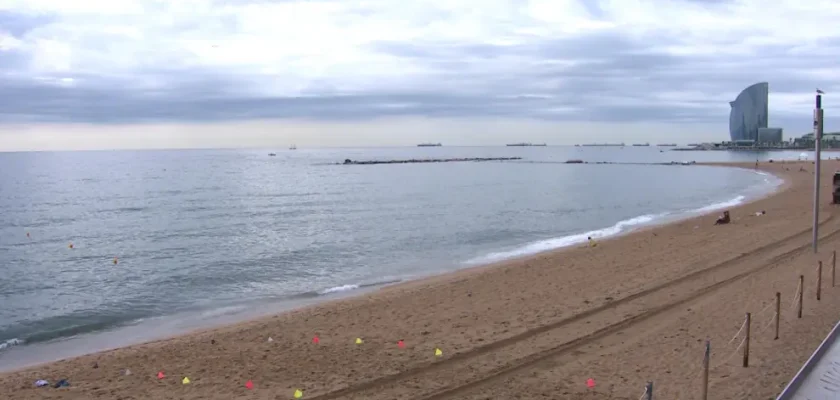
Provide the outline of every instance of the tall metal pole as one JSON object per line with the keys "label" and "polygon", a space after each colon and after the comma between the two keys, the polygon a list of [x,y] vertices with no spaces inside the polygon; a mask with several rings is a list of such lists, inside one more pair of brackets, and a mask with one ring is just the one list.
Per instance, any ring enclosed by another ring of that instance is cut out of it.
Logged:
{"label": "tall metal pole", "polygon": [[814,128],[815,150],[815,165],[814,196],[813,217],[814,215],[813,226],[813,233],[812,244],[814,253],[818,253],[818,237],[820,182],[821,168],[821,155],[822,123],[823,111],[821,105],[821,97],[822,91],[818,89],[816,96],[816,101],[814,113]]}

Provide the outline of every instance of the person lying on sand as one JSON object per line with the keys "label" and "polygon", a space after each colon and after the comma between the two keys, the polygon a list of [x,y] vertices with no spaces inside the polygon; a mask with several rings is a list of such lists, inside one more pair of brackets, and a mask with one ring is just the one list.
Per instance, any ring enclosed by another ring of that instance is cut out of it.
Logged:
{"label": "person lying on sand", "polygon": [[730,218],[729,211],[724,211],[722,216],[721,216],[716,220],[715,225],[727,224],[730,223],[731,219]]}
{"label": "person lying on sand", "polygon": [[589,245],[589,247],[596,247],[597,245],[597,244],[591,236],[587,238]]}
{"label": "person lying on sand", "polygon": [[761,211],[755,213],[754,215],[757,216],[765,215],[766,214],[765,210],[761,210]]}

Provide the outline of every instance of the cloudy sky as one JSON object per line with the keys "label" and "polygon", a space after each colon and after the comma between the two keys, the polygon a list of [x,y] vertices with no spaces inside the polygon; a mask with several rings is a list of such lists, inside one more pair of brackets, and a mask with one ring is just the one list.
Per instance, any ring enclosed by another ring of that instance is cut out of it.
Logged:
{"label": "cloudy sky", "polygon": [[770,125],[784,127],[788,136],[810,131],[814,88],[826,90],[826,131],[837,130],[832,92],[840,98],[840,0],[327,0],[0,0],[0,150],[142,147],[205,147],[297,145],[302,146],[407,145],[429,140],[455,145],[494,144],[524,140],[563,144],[597,141],[671,141],[680,143],[727,139],[729,104],[742,88],[759,81],[770,81]]}

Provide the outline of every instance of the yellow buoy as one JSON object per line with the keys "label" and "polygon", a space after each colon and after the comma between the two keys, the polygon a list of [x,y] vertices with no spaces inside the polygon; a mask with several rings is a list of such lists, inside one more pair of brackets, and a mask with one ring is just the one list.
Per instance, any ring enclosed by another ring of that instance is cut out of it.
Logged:
{"label": "yellow buoy", "polygon": [[294,393],[294,398],[298,399],[303,397],[303,393],[302,390],[298,389],[296,389]]}

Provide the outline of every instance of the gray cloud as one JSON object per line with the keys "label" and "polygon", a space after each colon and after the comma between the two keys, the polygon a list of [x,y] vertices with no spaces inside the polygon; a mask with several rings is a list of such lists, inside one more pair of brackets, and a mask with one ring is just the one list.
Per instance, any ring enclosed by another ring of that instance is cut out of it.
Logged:
{"label": "gray cloud", "polygon": [[[683,44],[677,37],[635,39],[623,32],[613,31],[561,39],[532,38],[510,46],[464,41],[375,41],[364,46],[371,53],[398,59],[426,70],[415,82],[357,90],[345,90],[339,78],[314,79],[305,84],[299,97],[273,97],[251,90],[268,83],[272,77],[175,61],[193,60],[194,55],[177,52],[170,53],[171,65],[144,67],[107,75],[95,73],[55,73],[45,78],[26,73],[32,54],[19,49],[0,51],[0,122],[64,121],[123,123],[165,121],[232,120],[261,118],[364,119],[382,116],[416,115],[438,117],[505,116],[556,120],[706,122],[726,124],[729,102],[743,87],[758,81],[770,81],[772,93],[804,93],[820,85],[829,92],[839,88],[808,74],[816,68],[833,68],[836,62],[831,55],[840,50],[840,39],[827,39],[817,44],[822,50],[813,54],[797,54],[797,46],[779,44],[749,45],[750,53],[734,56],[725,50],[746,46],[738,36],[720,45],[720,53],[675,55],[662,49]],[[33,29],[55,20],[50,16],[29,16],[0,11],[0,27],[23,42]],[[212,22],[228,29],[241,29],[241,21],[226,15]],[[119,39],[102,36],[89,47],[104,52]],[[179,31],[199,29],[200,20],[172,23]],[[584,2],[588,12],[598,19],[606,14],[596,3]],[[781,109],[778,122],[798,126],[797,119]],[[692,0],[717,8],[726,1]],[[356,15],[365,15],[370,10],[354,9]],[[685,97],[664,96],[673,93],[685,93]],[[72,83],[61,84],[61,79],[72,79]]]}

